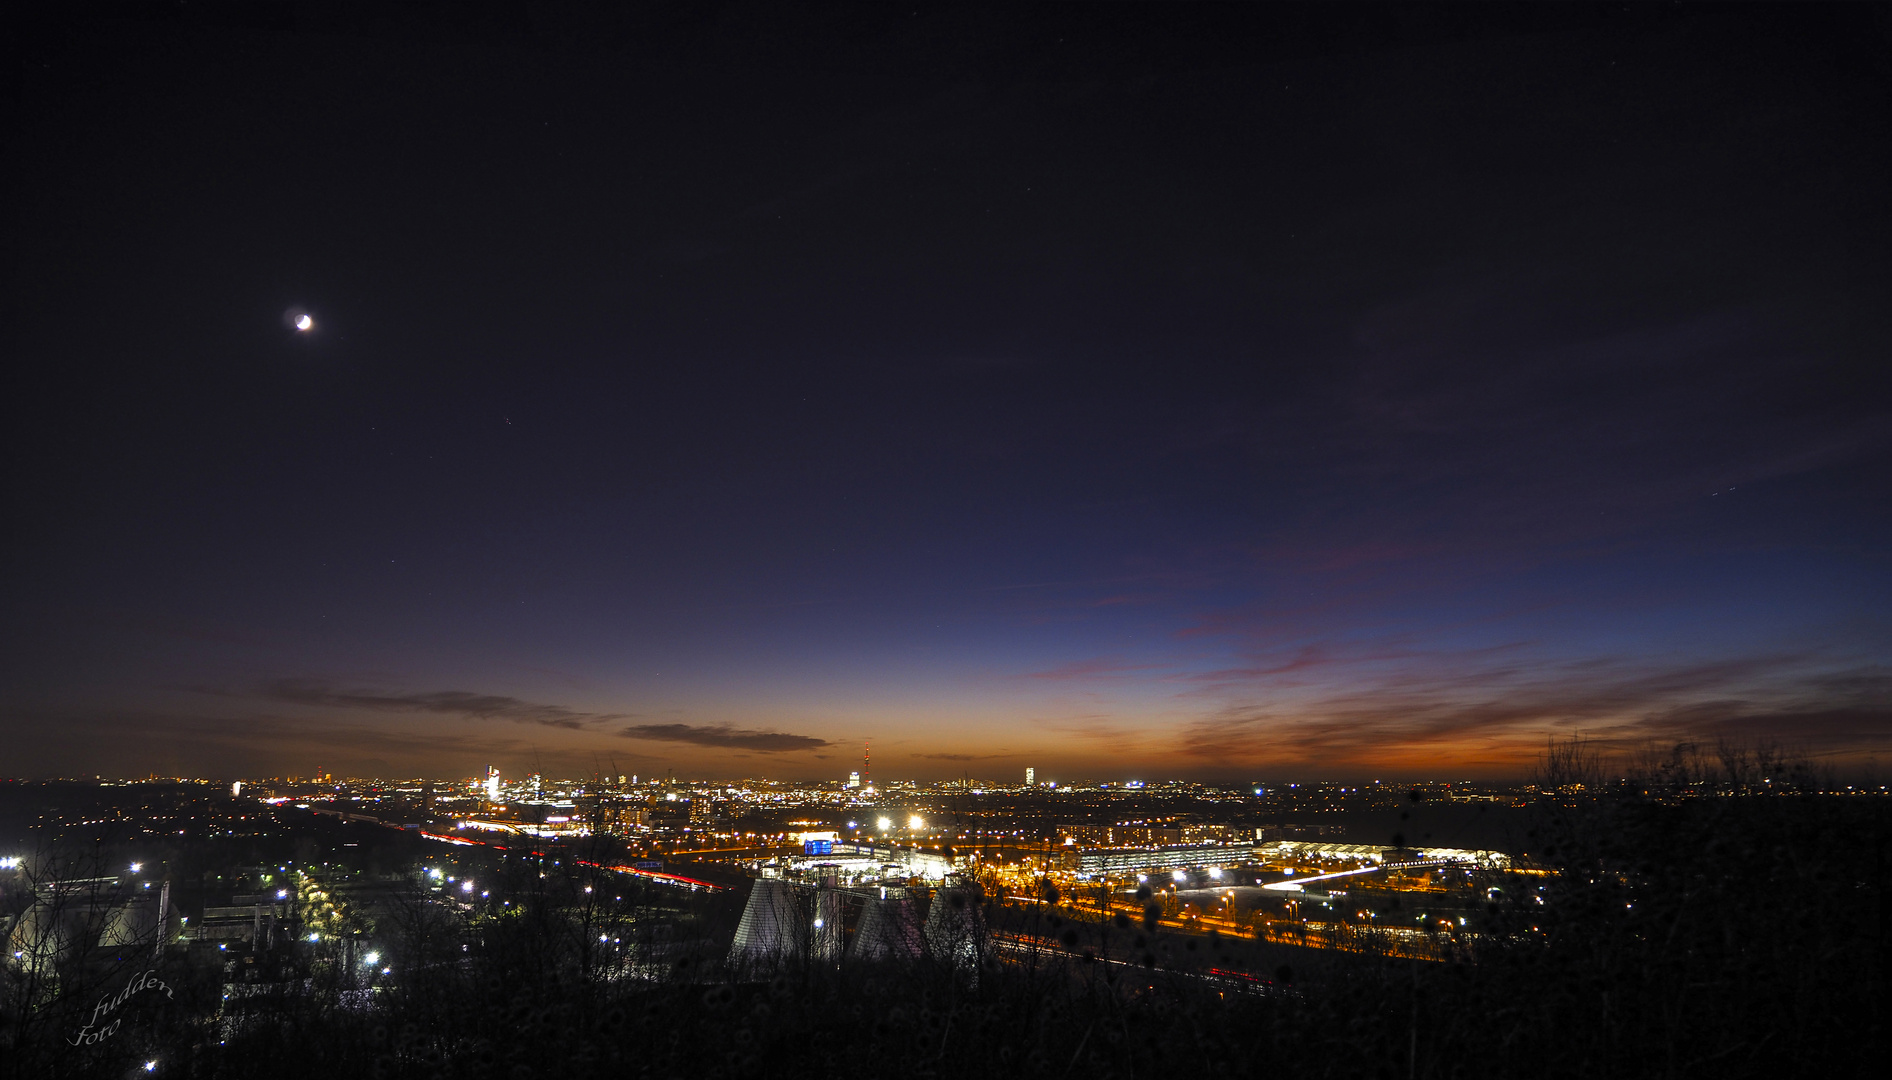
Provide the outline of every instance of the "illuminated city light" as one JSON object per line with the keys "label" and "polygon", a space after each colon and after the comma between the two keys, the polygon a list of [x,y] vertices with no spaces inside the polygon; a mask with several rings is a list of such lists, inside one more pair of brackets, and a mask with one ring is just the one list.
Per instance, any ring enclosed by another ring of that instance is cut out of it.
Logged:
{"label": "illuminated city light", "polygon": [[379,962],[380,956],[379,952],[369,952],[363,958],[364,965],[372,966]]}
{"label": "illuminated city light", "polygon": [[135,874],[141,872],[142,867],[142,863],[138,862],[134,862],[130,864],[130,872]]}

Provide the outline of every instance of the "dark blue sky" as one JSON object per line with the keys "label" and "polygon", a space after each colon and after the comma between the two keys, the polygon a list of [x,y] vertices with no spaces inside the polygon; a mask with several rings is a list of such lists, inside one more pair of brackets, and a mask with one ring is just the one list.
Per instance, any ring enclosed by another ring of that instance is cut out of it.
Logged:
{"label": "dark blue sky", "polygon": [[[1619,748],[1689,739],[1778,739],[1849,767],[1883,753],[1892,731],[1889,397],[1888,28],[1867,8],[906,9],[676,8],[566,26],[503,4],[449,24],[355,8],[191,20],[92,14],[35,28],[19,109],[18,371],[12,385],[0,774],[522,771],[844,775],[871,737],[881,775],[1200,776],[1519,775],[1550,734],[1587,732]],[[281,315],[299,304],[318,324],[297,336]]]}

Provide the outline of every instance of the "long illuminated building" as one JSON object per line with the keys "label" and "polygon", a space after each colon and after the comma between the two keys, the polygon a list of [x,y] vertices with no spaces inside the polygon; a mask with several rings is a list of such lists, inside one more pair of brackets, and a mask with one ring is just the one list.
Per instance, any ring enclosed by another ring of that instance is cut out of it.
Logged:
{"label": "long illuminated building", "polygon": [[1510,858],[1496,851],[1446,848],[1419,848],[1390,851],[1379,846],[1285,841],[1252,847],[1213,845],[1149,848],[1089,849],[1065,848],[1060,854],[1060,869],[1081,874],[1104,874],[1158,870],[1197,869],[1232,866],[1253,860],[1304,859],[1378,863],[1406,860],[1455,863],[1484,868],[1507,868],[1511,863]]}
{"label": "long illuminated building", "polygon": [[1062,869],[1083,874],[1103,874],[1150,870],[1195,869],[1234,865],[1249,860],[1249,850],[1216,845],[1210,846],[1145,849],[1095,849],[1091,850],[1067,849],[1061,853]]}

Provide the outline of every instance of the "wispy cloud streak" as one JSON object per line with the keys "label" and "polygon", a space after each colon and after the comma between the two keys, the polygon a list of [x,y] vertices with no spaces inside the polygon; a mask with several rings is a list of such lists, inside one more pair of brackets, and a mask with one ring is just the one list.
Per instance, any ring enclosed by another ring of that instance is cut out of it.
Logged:
{"label": "wispy cloud streak", "polygon": [[277,679],[257,687],[254,696],[285,703],[341,709],[457,716],[472,719],[493,719],[578,731],[597,723],[623,718],[623,714],[582,712],[562,706],[529,702],[515,697],[456,690],[396,693],[369,689],[343,689],[318,679]]}
{"label": "wispy cloud streak", "polygon": [[810,736],[736,728],[729,725],[694,725],[673,723],[669,724],[644,724],[627,726],[618,733],[627,738],[681,743],[718,748],[738,749],[771,753],[803,751],[824,748],[831,745],[830,741]]}
{"label": "wispy cloud streak", "polygon": [[1841,751],[1892,745],[1892,676],[1877,667],[1821,670],[1806,656],[1782,654],[1664,665],[1607,658],[1536,666],[1526,663],[1469,667],[1451,674],[1406,671],[1373,680],[1357,689],[1296,700],[1234,702],[1184,725],[1179,741],[1184,754],[1197,759],[1366,761],[1429,752],[1440,756],[1525,753],[1551,733],[1580,731],[1607,741],[1631,742],[1712,737],[1719,734],[1794,738]]}

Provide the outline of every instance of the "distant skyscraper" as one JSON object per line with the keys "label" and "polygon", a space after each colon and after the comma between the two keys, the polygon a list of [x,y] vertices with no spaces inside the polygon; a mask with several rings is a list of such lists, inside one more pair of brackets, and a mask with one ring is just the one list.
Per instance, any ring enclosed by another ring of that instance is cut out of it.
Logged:
{"label": "distant skyscraper", "polygon": [[484,786],[486,798],[490,801],[497,802],[500,798],[500,774],[496,767],[489,766]]}
{"label": "distant skyscraper", "polygon": [[1025,771],[1025,782],[1027,786],[1031,786],[1035,785],[1035,768],[1031,767],[1027,767]]}
{"label": "distant skyscraper", "polygon": [[859,771],[851,772],[847,785],[849,789],[856,789],[860,788],[862,784],[861,775]]}

